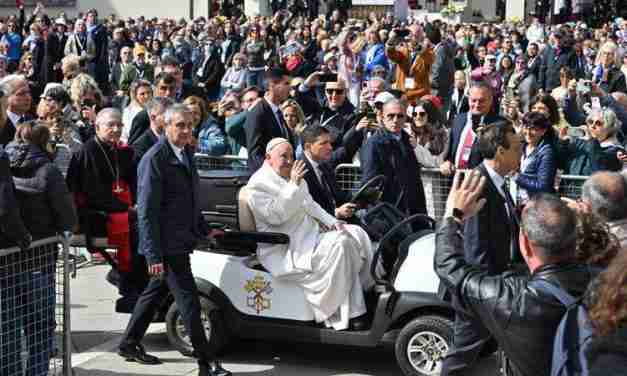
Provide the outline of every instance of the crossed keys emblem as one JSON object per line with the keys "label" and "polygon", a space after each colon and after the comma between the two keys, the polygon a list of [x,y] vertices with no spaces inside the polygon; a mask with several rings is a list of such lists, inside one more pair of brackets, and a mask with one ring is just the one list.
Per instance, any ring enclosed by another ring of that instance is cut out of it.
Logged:
{"label": "crossed keys emblem", "polygon": [[273,292],[270,281],[266,281],[262,275],[256,275],[253,279],[247,280],[244,289],[248,292],[247,301],[247,306],[255,310],[258,314],[262,311],[271,308],[271,299],[267,296]]}

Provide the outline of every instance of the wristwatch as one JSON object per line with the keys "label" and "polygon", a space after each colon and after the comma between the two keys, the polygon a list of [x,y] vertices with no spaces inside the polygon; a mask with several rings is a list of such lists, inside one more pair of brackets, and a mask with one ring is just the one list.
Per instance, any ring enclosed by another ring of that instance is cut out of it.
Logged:
{"label": "wristwatch", "polygon": [[457,208],[453,208],[452,215],[452,217],[459,221],[459,222],[463,222],[464,214],[465,213],[461,210]]}

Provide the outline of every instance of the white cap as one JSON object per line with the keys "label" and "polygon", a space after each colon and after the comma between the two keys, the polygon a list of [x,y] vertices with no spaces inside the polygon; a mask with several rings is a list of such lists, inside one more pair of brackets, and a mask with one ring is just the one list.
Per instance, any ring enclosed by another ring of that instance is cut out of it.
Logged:
{"label": "white cap", "polygon": [[378,94],[377,95],[374,100],[375,105],[377,103],[385,104],[390,101],[395,99],[395,96],[390,93],[386,91],[385,91]]}
{"label": "white cap", "polygon": [[268,142],[267,146],[266,147],[266,154],[268,154],[276,147],[284,143],[288,143],[289,145],[289,141],[287,139],[278,137],[279,138],[274,138]]}

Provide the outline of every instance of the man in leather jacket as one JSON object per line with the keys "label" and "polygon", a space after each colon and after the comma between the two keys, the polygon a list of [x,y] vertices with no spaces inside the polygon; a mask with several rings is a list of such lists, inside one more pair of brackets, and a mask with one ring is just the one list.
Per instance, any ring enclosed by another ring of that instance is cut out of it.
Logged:
{"label": "man in leather jacket", "polygon": [[447,202],[446,216],[436,235],[435,271],[453,294],[453,299],[457,307],[480,319],[497,341],[508,360],[507,375],[536,376],[550,375],[553,341],[558,325],[566,309],[556,298],[533,285],[533,281],[542,279],[559,286],[575,297],[582,296],[595,273],[586,266],[573,263],[577,235],[572,231],[576,224],[575,214],[556,196],[541,194],[531,199],[523,210],[521,230],[519,240],[521,252],[531,273],[509,271],[490,277],[485,269],[468,264],[464,259],[462,230],[464,221],[476,214],[485,203],[485,199],[478,200],[487,179],[476,173],[466,176],[462,183],[458,172]]}

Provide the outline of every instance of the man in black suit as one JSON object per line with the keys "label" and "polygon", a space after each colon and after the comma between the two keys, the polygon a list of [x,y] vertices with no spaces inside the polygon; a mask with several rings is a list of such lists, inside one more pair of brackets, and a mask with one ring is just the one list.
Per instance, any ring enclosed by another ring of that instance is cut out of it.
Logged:
{"label": "man in black suit", "polygon": [[473,168],[479,165],[482,159],[477,149],[476,140],[476,129],[483,125],[492,123],[503,118],[493,114],[493,95],[491,87],[486,83],[482,81],[473,83],[469,91],[469,112],[461,113],[456,117],[453,123],[449,140],[448,154],[440,167],[441,174],[451,177],[456,169],[464,169]]}
{"label": "man in black suit", "polygon": [[165,126],[164,118],[164,114],[168,108],[175,103],[170,98],[164,97],[155,97],[147,104],[146,109],[150,119],[150,127],[137,139],[130,145],[134,152],[133,159],[134,165],[138,166],[141,159],[144,155],[153,145],[157,143],[162,134]]}
{"label": "man in black suit", "polygon": [[268,87],[264,97],[260,100],[248,111],[246,119],[245,128],[248,156],[248,167],[251,174],[258,170],[264,162],[266,145],[273,138],[281,137],[289,140],[293,147],[296,148],[293,134],[286,124],[279,106],[289,97],[289,93],[291,89],[289,85],[289,78],[286,72],[281,69],[270,69],[266,74],[265,79]]}
{"label": "man in black suit", "polygon": [[[155,97],[169,98],[170,100],[174,99],[176,92],[176,79],[173,75],[162,72],[157,75],[155,79]],[[130,145],[136,142],[150,127],[151,121],[149,116],[147,110],[141,110],[135,117],[132,122],[131,128],[127,142]]]}
{"label": "man in black suit", "polygon": [[[482,267],[490,275],[498,275],[507,270],[513,262],[520,260],[518,246],[519,221],[513,200],[505,185],[505,176],[518,170],[522,148],[521,140],[508,120],[501,120],[478,129],[477,149],[485,159],[476,169],[487,181],[479,199],[485,198],[486,202],[477,215],[467,220],[464,227],[464,253],[466,262]],[[441,375],[445,376],[466,374],[484,347],[490,340],[490,333],[481,322],[462,311],[456,311],[453,346],[444,360]]]}
{"label": "man in black suit", "polygon": [[174,96],[175,102],[181,102],[190,96],[197,96],[204,99],[205,95],[204,90],[192,84],[187,83],[183,81],[183,70],[178,60],[172,56],[166,56],[161,61],[158,72],[164,72],[170,74],[176,78],[176,91]]}
{"label": "man in black suit", "polygon": [[454,88],[451,100],[451,106],[450,106],[447,118],[449,124],[452,124],[455,118],[459,114],[464,113],[469,111],[469,101],[468,94],[466,91],[466,75],[463,70],[459,70],[455,72],[454,79]]}
{"label": "man in black suit", "polygon": [[199,178],[190,146],[192,139],[192,115],[184,104],[174,104],[165,113],[165,135],[142,158],[138,172],[138,186],[137,211],[140,240],[139,252],[146,258],[151,279],[139,298],[120,344],[118,354],[129,361],[135,361],[145,364],[160,364],[160,359],[146,353],[141,342],[156,311],[171,291],[185,327],[190,337],[199,366],[199,376],[231,376],[230,372],[223,369],[216,360],[215,350],[208,342],[201,320],[201,307],[197,288],[190,265],[190,254],[200,238],[211,237],[212,232],[202,216],[199,206]]}
{"label": "man in black suit", "polygon": [[342,147],[333,151],[330,134],[328,130],[318,125],[310,125],[304,129],[301,135],[304,147],[304,154],[301,158],[305,163],[307,171],[304,178],[307,183],[309,191],[313,199],[328,213],[340,219],[348,219],[352,217],[356,206],[348,201],[350,195],[338,188],[335,172],[337,165],[351,160],[357,149],[359,144]]}
{"label": "man in black suit", "polygon": [[14,75],[10,75],[0,80],[0,90],[7,96],[6,119],[4,127],[0,128],[0,145],[5,146],[13,140],[17,125],[25,121],[29,120],[29,111],[31,107],[32,101],[31,91],[28,82],[22,76]]}

